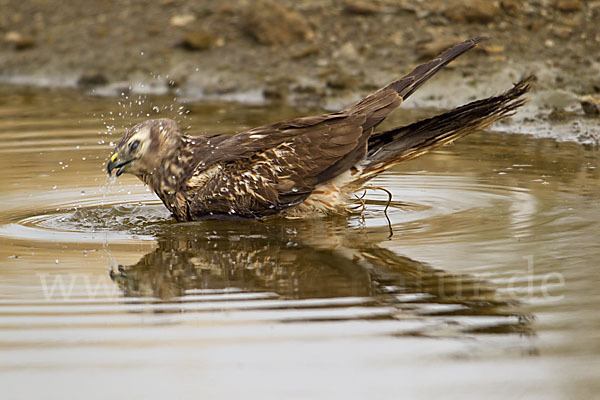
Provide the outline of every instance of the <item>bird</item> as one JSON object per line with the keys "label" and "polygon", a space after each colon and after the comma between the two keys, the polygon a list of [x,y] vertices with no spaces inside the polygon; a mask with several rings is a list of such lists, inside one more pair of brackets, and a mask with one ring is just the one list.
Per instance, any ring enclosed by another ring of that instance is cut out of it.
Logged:
{"label": "bird", "polygon": [[456,45],[432,60],[416,67],[407,75],[392,82],[340,111],[268,124],[233,135],[211,134],[193,137],[182,133],[175,121],[166,118],[146,120],[130,128],[116,146],[107,163],[109,177],[115,169],[117,177],[124,173],[134,174],[155,192],[177,221],[184,222],[211,219],[265,219],[276,216],[287,218],[322,217],[350,213],[358,192],[368,185],[369,180],[394,165],[414,158],[476,131],[489,127],[492,123],[515,113],[528,99],[522,96],[531,89],[532,76],[526,77],[501,94],[475,101],[438,115],[387,131],[376,131],[376,127],[424,83],[450,62],[474,47],[486,38],[477,36]]}

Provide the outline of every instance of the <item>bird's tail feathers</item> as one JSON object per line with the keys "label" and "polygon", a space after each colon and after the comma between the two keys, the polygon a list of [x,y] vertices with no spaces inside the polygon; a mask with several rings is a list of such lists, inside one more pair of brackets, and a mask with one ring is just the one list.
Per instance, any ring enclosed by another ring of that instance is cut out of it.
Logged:
{"label": "bird's tail feathers", "polygon": [[416,90],[445,66],[452,61],[469,50],[477,46],[486,37],[477,37],[465,41],[445,51],[432,60],[416,67],[408,74],[392,82],[361,100],[361,101],[348,107],[343,111],[350,113],[367,115],[367,120],[363,126],[363,128],[366,132],[375,127],[383,120]]}
{"label": "bird's tail feathers", "polygon": [[384,89],[393,89],[405,100],[430,78],[445,66],[464,53],[474,48],[479,43],[486,39],[486,36],[472,38],[460,43],[445,51],[432,60],[416,67],[408,74],[404,77],[393,82],[387,85]]}
{"label": "bird's tail feathers", "polygon": [[374,176],[398,163],[415,158],[425,153],[465,136],[474,131],[487,128],[496,121],[513,114],[516,109],[526,103],[528,99],[522,97],[531,87],[532,77],[527,77],[516,84],[511,89],[500,95],[472,102],[448,112],[405,126],[388,131],[375,134],[369,138],[367,155],[361,166],[359,178],[351,184],[358,188]]}

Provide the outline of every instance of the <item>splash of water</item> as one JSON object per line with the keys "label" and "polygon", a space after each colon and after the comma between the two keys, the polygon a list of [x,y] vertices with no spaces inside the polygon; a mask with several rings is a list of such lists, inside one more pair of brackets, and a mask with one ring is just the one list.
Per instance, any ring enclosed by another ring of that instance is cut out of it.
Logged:
{"label": "splash of water", "polygon": [[[105,181],[101,188],[102,196],[101,203],[101,207],[104,207],[106,201],[106,197],[115,183],[117,179],[117,175],[111,175],[107,174]],[[110,251],[108,247],[108,232],[105,232],[102,243],[103,250],[109,261],[111,270],[116,267],[118,268],[118,264]]]}
{"label": "splash of water", "polygon": [[114,185],[117,179],[116,175],[112,176],[107,174],[104,184],[101,187],[100,192],[102,193],[101,204],[102,208],[105,205],[106,197],[109,193],[111,189]]}

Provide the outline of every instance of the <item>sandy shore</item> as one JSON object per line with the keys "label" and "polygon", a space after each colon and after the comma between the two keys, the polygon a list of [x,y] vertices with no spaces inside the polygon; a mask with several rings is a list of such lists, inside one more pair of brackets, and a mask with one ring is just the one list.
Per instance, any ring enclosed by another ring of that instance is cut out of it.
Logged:
{"label": "sandy shore", "polygon": [[[536,88],[530,104],[514,121],[511,130],[594,144],[600,136],[595,107],[600,91],[600,1],[562,0],[440,1],[436,0],[322,1],[214,1],[190,2],[181,0],[98,2],[30,0],[26,2],[0,0],[0,81],[11,84],[78,87],[92,94],[117,96],[124,92],[151,93],[170,93],[184,100],[217,99],[257,103],[283,103],[335,110],[406,72],[452,45],[469,37],[485,35],[490,38],[477,49],[451,65],[407,102],[407,106],[447,108],[503,90],[523,75],[536,74]],[[581,99],[584,95],[592,103],[584,109]]]}

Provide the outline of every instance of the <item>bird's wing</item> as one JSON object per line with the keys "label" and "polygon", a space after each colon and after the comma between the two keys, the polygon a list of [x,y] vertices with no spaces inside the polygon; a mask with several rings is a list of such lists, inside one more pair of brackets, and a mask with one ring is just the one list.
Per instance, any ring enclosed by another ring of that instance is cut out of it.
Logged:
{"label": "bird's wing", "polygon": [[188,198],[192,198],[199,214],[210,208],[216,213],[227,213],[232,210],[255,217],[266,210],[280,210],[297,204],[305,199],[319,183],[327,181],[348,170],[365,156],[367,149],[367,141],[374,128],[401,104],[403,100],[450,61],[472,48],[483,39],[477,38],[466,41],[443,53],[437,58],[416,68],[408,75],[391,83],[355,104],[337,113],[295,119],[268,125],[243,132],[208,148],[208,153],[204,150],[204,157],[185,184]]}
{"label": "bird's wing", "polygon": [[325,181],[350,168],[366,154],[366,143],[372,131],[366,132],[362,129],[369,117],[364,113],[358,114],[338,113],[297,119],[264,126],[236,135],[205,151],[206,158],[186,182],[187,197],[193,200],[192,214],[201,214],[209,209],[216,214],[228,213],[233,209],[246,216],[258,216],[267,215],[297,204],[306,198],[318,183]]}
{"label": "bird's wing", "polygon": [[[390,89],[371,95],[367,101],[362,101],[354,108],[348,108],[340,112],[315,116],[303,117],[262,126],[232,136],[218,144],[212,143],[207,150],[202,151],[203,155],[201,164],[205,169],[218,162],[234,161],[251,157],[256,153],[264,152],[286,143],[293,145],[298,158],[310,158],[319,162],[306,172],[306,177],[319,175],[319,182],[329,179],[341,172],[339,162],[348,158],[357,158],[354,152],[364,144],[372,132],[373,126],[401,104],[402,100],[396,91]],[[346,166],[350,168],[353,164]]]}

